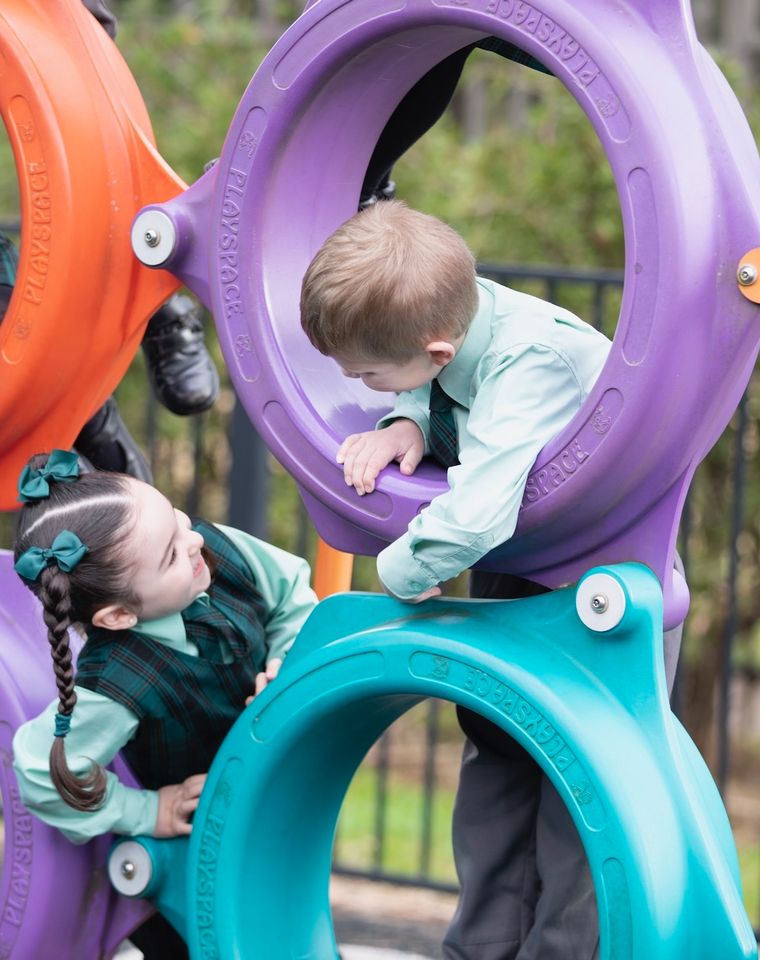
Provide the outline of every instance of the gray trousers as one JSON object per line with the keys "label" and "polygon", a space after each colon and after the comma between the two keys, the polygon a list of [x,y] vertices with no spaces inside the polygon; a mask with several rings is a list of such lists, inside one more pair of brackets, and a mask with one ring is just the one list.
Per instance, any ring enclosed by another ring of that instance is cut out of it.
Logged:
{"label": "gray trousers", "polygon": [[[585,852],[569,812],[550,781],[530,755],[498,727],[468,709],[458,708],[458,719],[466,737],[453,819],[453,850],[461,888],[459,903],[443,943],[444,960],[599,960],[599,926],[594,888]],[[472,572],[471,596],[511,599],[547,592],[542,586],[505,574]],[[672,690],[683,628],[679,627],[664,635],[668,690]]]}

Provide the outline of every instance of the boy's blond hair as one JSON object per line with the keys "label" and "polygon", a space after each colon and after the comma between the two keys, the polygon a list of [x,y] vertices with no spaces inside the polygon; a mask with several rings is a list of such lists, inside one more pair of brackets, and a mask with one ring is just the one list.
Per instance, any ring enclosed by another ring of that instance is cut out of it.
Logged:
{"label": "boy's blond hair", "polygon": [[411,209],[400,201],[380,201],[349,219],[325,241],[310,264],[303,281],[301,295],[301,324],[312,343],[325,355],[362,360],[406,362],[433,340],[452,340],[466,332],[478,306],[474,256],[455,230],[436,218]]}

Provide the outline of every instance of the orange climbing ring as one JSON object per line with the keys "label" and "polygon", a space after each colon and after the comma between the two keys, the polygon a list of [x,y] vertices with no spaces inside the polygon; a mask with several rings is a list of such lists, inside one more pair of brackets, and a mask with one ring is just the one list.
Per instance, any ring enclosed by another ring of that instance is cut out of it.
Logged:
{"label": "orange climbing ring", "polygon": [[136,260],[130,246],[130,224],[136,212],[147,203],[164,201],[181,192],[185,186],[157,153],[147,112],[135,82],[114,44],[78,0],[48,0],[43,4],[6,0],[0,13],[0,108],[14,156],[19,186],[21,222],[20,262],[15,291],[0,330],[0,510],[15,507],[15,479],[32,452],[71,445],[81,428],[115,388],[136,352],[149,316],[180,284],[168,272],[149,270]]}

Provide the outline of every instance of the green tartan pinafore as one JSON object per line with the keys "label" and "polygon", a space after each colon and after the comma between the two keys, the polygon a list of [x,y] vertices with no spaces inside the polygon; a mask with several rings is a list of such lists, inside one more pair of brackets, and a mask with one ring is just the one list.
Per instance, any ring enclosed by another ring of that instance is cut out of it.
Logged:
{"label": "green tartan pinafore", "polygon": [[[122,752],[143,786],[150,789],[181,782],[189,776],[206,772],[222,741],[244,707],[246,698],[254,693],[255,675],[265,668],[266,650],[263,623],[267,614],[254,578],[242,555],[228,537],[212,525],[200,520],[194,526],[203,536],[217,566],[213,582],[209,589],[210,606],[194,603],[182,612],[188,639],[198,647],[198,657],[180,652],[141,633],[88,628],[88,638],[78,658],[76,684],[123,704],[140,718],[136,733]],[[222,663],[219,641],[224,638],[234,658],[231,663]]]}

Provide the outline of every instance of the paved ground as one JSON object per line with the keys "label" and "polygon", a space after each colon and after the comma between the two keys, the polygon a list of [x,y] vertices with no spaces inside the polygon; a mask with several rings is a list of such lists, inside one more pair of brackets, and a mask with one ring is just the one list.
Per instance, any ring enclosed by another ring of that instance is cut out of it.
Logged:
{"label": "paved ground", "polygon": [[[361,945],[379,950],[391,950],[408,960],[418,957],[434,960],[440,958],[440,945],[456,903],[456,896],[410,887],[395,887],[387,884],[342,877],[334,877],[331,884],[331,899],[336,937],[340,943]],[[385,955],[376,953],[378,960]]]}
{"label": "paved ground", "polygon": [[[427,960],[429,959],[418,954],[413,954],[380,948],[357,945],[341,945],[341,960]],[[142,960],[142,955],[138,950],[126,944],[118,954],[118,960]]]}
{"label": "paved ground", "polygon": [[[456,901],[456,897],[411,887],[399,887],[342,877],[333,877],[330,891],[336,937],[341,946],[341,960],[438,960],[440,956],[440,944]],[[117,960],[140,960],[141,954],[133,948],[125,946]]]}

